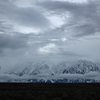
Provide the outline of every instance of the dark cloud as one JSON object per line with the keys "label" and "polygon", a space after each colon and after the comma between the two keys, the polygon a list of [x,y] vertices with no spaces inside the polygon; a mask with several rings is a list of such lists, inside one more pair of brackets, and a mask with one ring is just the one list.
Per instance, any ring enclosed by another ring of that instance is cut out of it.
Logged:
{"label": "dark cloud", "polygon": [[0,33],[6,34],[5,33],[11,34],[13,31],[12,26],[11,25],[7,25],[5,21],[3,21],[0,17]]}
{"label": "dark cloud", "polygon": [[93,29],[95,28],[90,24],[87,24],[79,26],[73,30],[75,31],[73,32],[77,33],[73,36],[78,37],[79,37],[91,35],[95,34],[96,30],[97,29]]}
{"label": "dark cloud", "polygon": [[85,36],[93,34],[95,34],[96,32],[100,32],[100,11],[99,13],[100,9],[100,1],[98,0],[94,1],[90,0],[87,0],[90,2],[81,4],[72,3],[67,1],[47,1],[39,3],[39,5],[48,10],[51,11],[55,12],[57,14],[58,12],[62,14],[62,13],[69,12],[70,12],[71,20],[69,26],[67,25],[64,27],[60,27],[64,29],[64,28],[67,29],[67,27],[75,25],[73,26],[75,27],[71,27],[72,36]]}
{"label": "dark cloud", "polygon": [[9,20],[14,23],[16,23],[24,26],[33,27],[40,28],[44,28],[49,26],[49,22],[41,12],[33,7],[25,8],[18,7],[16,6],[11,2],[7,0],[0,0],[0,14],[4,16]]}
{"label": "dark cloud", "polygon": [[16,50],[17,49],[23,48],[28,46],[27,43],[29,36],[24,34],[18,34],[10,35],[4,34],[0,34],[0,51],[2,54],[3,50],[10,49]]}
{"label": "dark cloud", "polygon": [[[99,54],[100,49],[98,48],[99,42],[100,42],[98,38],[98,41],[94,41],[89,37],[89,39],[88,40],[85,40],[83,36],[89,36],[89,35],[92,35],[94,39],[94,36],[96,32],[100,32],[100,1],[99,0],[95,0],[95,1],[91,0],[88,3],[78,4],[78,3],[72,3],[67,1],[38,0],[37,4],[32,4],[31,7],[21,7],[21,4],[20,4],[20,7],[18,6],[18,4],[15,4],[15,1],[14,0],[0,0],[0,61],[5,63],[9,59],[8,64],[9,62],[11,63],[15,61],[15,62],[18,61],[19,64],[19,60],[22,61],[22,59],[28,59],[34,61],[48,60],[48,63],[49,61],[52,60],[52,62],[54,62],[57,61],[58,62],[63,60],[68,60],[70,58],[70,60],[79,58],[84,57],[84,55],[89,56],[89,58],[96,59],[99,58]],[[38,51],[39,50],[39,48],[46,46],[48,47],[48,44],[54,44],[55,49],[50,49],[52,52],[53,50],[58,50],[59,52],[54,52],[53,54],[41,55]],[[59,23],[61,23],[61,21],[58,20],[60,17],[62,21],[64,17],[64,24],[58,27],[56,26],[56,22],[59,21]],[[33,33],[33,30],[35,30],[38,31],[38,28],[40,29],[40,32],[36,34]],[[32,33],[30,33],[31,28],[34,29],[32,30]],[[55,25],[52,24],[53,21],[55,22]],[[29,31],[29,32],[26,32],[27,34],[23,33],[26,31]],[[54,21],[59,16],[59,18],[57,19],[57,21]],[[25,0],[21,0],[21,3]],[[45,32],[44,29],[48,29]],[[27,2],[31,2],[27,0]],[[24,25],[26,29],[24,29]],[[68,17],[67,17],[67,14],[68,14]],[[95,57],[95,56],[98,56],[98,57]],[[51,19],[49,19],[50,17]],[[10,57],[12,57],[11,59]],[[49,59],[47,59],[48,57]],[[51,23],[50,23],[51,20]],[[30,29],[27,29],[30,28]],[[19,1],[20,2],[20,0]]]}
{"label": "dark cloud", "polygon": [[70,3],[66,1],[43,1],[45,2],[41,2],[37,4],[49,10],[55,11],[59,11],[64,10],[62,11],[66,10],[64,11],[68,10],[72,10],[76,9],[77,5],[73,3]]}

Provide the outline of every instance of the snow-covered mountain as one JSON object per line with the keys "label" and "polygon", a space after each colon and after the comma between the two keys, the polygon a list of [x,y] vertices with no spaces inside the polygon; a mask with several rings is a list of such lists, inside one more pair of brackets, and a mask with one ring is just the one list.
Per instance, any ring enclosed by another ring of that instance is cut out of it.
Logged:
{"label": "snow-covered mountain", "polygon": [[[59,74],[85,74],[91,72],[100,72],[100,70],[99,66],[94,63],[90,61],[82,60],[80,60],[74,63],[69,65],[65,62],[60,63],[54,66],[53,65],[53,70],[48,64],[41,62],[43,63],[39,63],[33,64],[32,62],[30,63],[24,64],[17,67],[19,69],[14,69],[9,73],[15,74],[21,76],[25,75],[23,74],[34,75],[44,75]],[[20,69],[23,65],[25,67],[21,69]]]}
{"label": "snow-covered mountain", "polygon": [[31,62],[27,62],[23,63],[19,63],[15,65],[13,69],[11,69],[6,73],[14,75],[13,74],[20,76],[23,76],[25,74],[29,74],[32,69],[33,71],[34,66],[33,68],[33,63]]}
{"label": "snow-covered mountain", "polygon": [[[35,64],[31,62],[28,62],[27,64],[21,64],[21,65],[18,64],[18,65],[15,66],[15,68],[9,72],[11,74],[15,74],[20,76],[23,76],[23,75],[49,75],[52,74],[52,72],[49,65],[43,62],[40,63],[35,63]],[[16,67],[17,66],[17,67]],[[23,67],[24,66],[24,67]],[[22,68],[21,67],[22,67]],[[21,68],[21,69],[20,69]]]}
{"label": "snow-covered mountain", "polygon": [[13,69],[5,75],[9,74],[7,75],[11,76],[9,75],[14,76],[18,77],[17,78],[17,79],[13,77],[13,79],[10,78],[9,80],[12,82],[15,81],[16,83],[16,81],[20,82],[24,81],[22,82],[49,82],[47,81],[55,83],[56,82],[85,82],[90,81],[94,82],[96,79],[96,81],[99,80],[100,82],[100,67],[96,64],[90,61],[84,60],[80,60],[71,64],[66,63],[68,62],[63,62],[55,65],[52,67],[48,64],[44,62],[40,63],[36,63],[28,62],[27,64],[27,62],[23,64],[17,64],[14,69]]}
{"label": "snow-covered mountain", "polygon": [[98,65],[90,61],[82,60],[80,60],[70,65],[66,65],[68,64],[65,62],[60,63],[56,65],[55,65],[53,69],[50,68],[52,67],[45,63],[39,63],[33,64],[32,62],[30,63],[24,64],[19,66],[18,64],[17,67],[18,68],[20,68],[25,65],[26,66],[22,69],[14,69],[9,73],[15,74],[21,76],[25,75],[23,74],[34,75],[41,75],[45,74],[43,75],[58,74],[85,74],[91,72],[100,72],[100,69]]}
{"label": "snow-covered mountain", "polygon": [[70,65],[67,69],[63,70],[63,74],[64,73],[68,74],[66,73],[75,74],[85,74],[91,72],[100,72],[100,70],[99,66],[98,66],[94,63],[90,61],[83,60],[79,60],[79,61],[71,66]]}
{"label": "snow-covered mountain", "polygon": [[32,75],[48,75],[52,74],[52,72],[49,65],[45,63],[39,63],[34,65],[34,70],[31,70],[33,71],[29,74]]}
{"label": "snow-covered mountain", "polygon": [[62,62],[62,63],[56,65],[56,67],[54,69],[55,73],[58,74],[85,74],[91,72],[100,72],[100,69],[98,65],[90,61],[84,60],[80,60],[71,64],[67,64],[66,62]]}

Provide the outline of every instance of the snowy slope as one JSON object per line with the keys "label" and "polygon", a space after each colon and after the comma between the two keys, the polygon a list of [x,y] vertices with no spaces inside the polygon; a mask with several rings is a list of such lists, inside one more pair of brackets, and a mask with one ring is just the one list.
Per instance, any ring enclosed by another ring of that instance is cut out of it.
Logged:
{"label": "snowy slope", "polygon": [[[20,76],[27,75],[48,75],[52,74],[52,72],[49,65],[45,63],[41,62],[42,63],[35,63],[35,64],[31,62],[29,62],[26,64],[16,65],[14,69],[9,72],[9,74],[15,74]],[[22,67],[23,66],[25,67]]]}
{"label": "snowy slope", "polygon": [[91,72],[100,72],[100,68],[94,63],[90,61],[82,60],[78,61],[75,65],[74,63],[71,67],[69,67],[63,71],[63,73],[67,73],[76,74],[85,74]]}
{"label": "snowy slope", "polygon": [[[47,64],[43,62],[41,63],[35,63],[37,64],[30,63],[24,64],[22,65],[21,63],[20,68],[17,64],[17,67],[15,66],[17,69],[13,69],[10,73],[20,75],[18,76],[22,76],[26,74],[27,75],[44,75],[59,74],[85,74],[91,72],[100,72],[100,70],[99,66],[94,63],[90,61],[82,60],[80,60],[78,61],[73,64],[68,65],[66,62],[63,62],[54,66],[53,67],[53,68]],[[22,67],[23,66],[25,67]]]}
{"label": "snowy slope", "polygon": [[48,82],[48,81],[53,83],[58,82],[66,82],[64,83],[71,82],[85,82],[89,81],[93,82],[98,81],[100,82],[100,70],[99,66],[94,63],[90,61],[82,60],[80,60],[76,62],[71,64],[68,64],[65,62],[60,63],[52,67],[46,63],[42,62],[43,63],[34,63],[30,62],[22,64],[17,64],[14,69],[13,68],[10,72],[3,74],[5,75],[0,75],[0,80],[5,79],[3,78],[7,79],[5,81],[9,80],[9,82]]}

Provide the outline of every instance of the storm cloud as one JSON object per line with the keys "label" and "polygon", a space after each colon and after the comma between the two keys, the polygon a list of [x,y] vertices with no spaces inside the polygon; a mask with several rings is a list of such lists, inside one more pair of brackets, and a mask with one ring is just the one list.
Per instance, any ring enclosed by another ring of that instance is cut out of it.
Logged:
{"label": "storm cloud", "polygon": [[[71,33],[73,30],[73,34],[71,35],[77,36],[75,37],[80,36],[85,36],[89,35],[94,34],[97,32],[100,32],[100,11],[99,13],[100,9],[100,2],[99,0],[93,1],[95,0],[87,0],[87,3],[78,4],[76,3],[70,2],[66,0],[67,1],[63,0],[65,1],[59,1],[55,0],[57,1],[46,1],[39,3],[40,6],[48,10],[57,14],[61,14],[63,13],[67,14],[64,12],[68,12],[71,14],[68,16],[71,16],[71,19],[70,26],[72,26],[70,30],[71,30]],[[77,33],[74,35],[75,31]],[[67,25],[66,28],[68,27]]]}
{"label": "storm cloud", "polygon": [[47,26],[49,26],[49,22],[41,12],[42,11],[40,11],[34,7],[30,7],[26,8],[18,7],[12,2],[9,0],[0,0],[0,15],[1,15],[5,18],[7,18],[5,19],[13,23],[24,26],[30,27],[41,28],[39,29],[44,28]]}
{"label": "storm cloud", "polygon": [[74,60],[84,58],[84,59],[88,59],[99,62],[100,60],[99,54],[100,48],[99,46],[100,42],[100,1],[98,0],[80,0],[68,0],[0,0],[0,63],[4,64],[4,62],[9,62],[10,64],[13,62],[19,62],[19,59],[21,59],[20,61],[39,61],[45,60],[43,61],[59,62],[64,60],[68,61],[73,59]]}

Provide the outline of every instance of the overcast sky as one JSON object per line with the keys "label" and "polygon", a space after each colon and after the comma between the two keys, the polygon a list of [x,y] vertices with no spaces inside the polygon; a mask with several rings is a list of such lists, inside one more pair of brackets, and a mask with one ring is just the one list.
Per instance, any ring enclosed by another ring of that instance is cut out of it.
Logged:
{"label": "overcast sky", "polygon": [[40,61],[47,61],[51,63],[55,62],[76,60],[77,59],[86,59],[91,60],[96,62],[100,62],[100,0],[0,0],[0,65],[3,66],[12,66],[16,63],[24,62],[29,61],[39,62]]}

